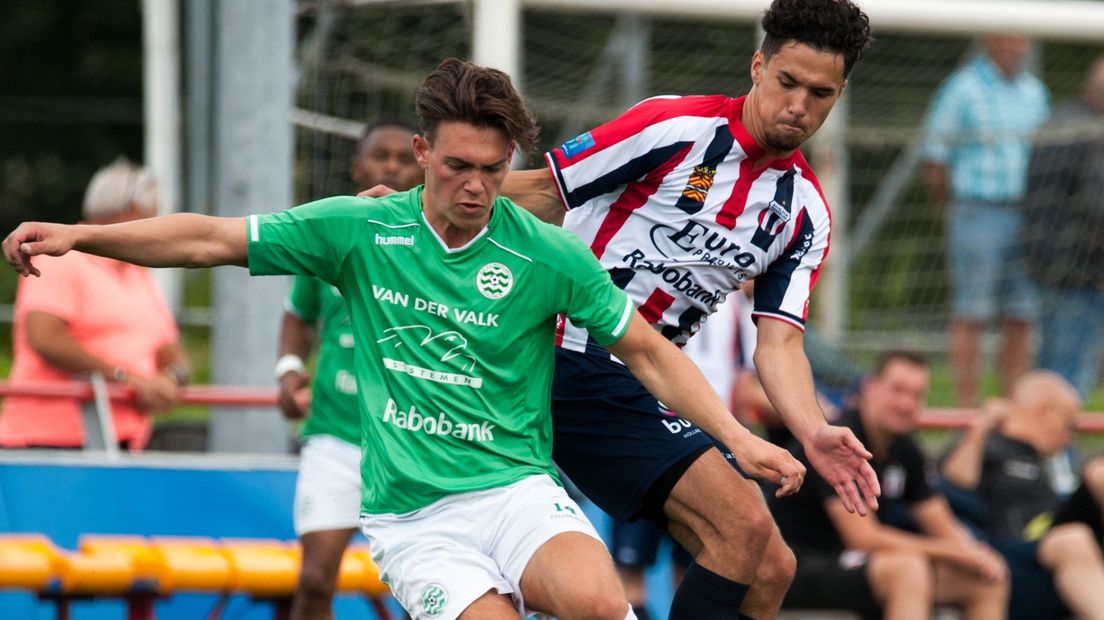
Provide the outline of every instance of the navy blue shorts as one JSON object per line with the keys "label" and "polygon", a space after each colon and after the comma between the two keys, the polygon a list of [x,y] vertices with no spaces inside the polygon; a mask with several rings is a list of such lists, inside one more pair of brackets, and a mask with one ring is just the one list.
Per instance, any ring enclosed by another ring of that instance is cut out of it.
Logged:
{"label": "navy blue shorts", "polygon": [[631,521],[644,517],[666,530],[666,520],[662,508],[674,484],[700,455],[715,446],[713,439],[697,427],[661,407],[659,403],[622,364],[595,355],[557,349],[552,395],[554,460],[587,497],[616,520]]}
{"label": "navy blue shorts", "polygon": [[693,557],[678,542],[649,522],[642,520],[630,523],[611,519],[610,542],[611,553],[617,566],[627,568],[644,569],[656,563],[659,547],[665,538],[671,542],[671,558],[673,563],[685,569],[692,563]]}

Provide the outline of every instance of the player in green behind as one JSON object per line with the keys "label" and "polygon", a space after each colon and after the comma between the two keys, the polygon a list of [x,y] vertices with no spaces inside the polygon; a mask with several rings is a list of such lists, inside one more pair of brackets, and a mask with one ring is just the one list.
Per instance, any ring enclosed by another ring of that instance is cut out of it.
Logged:
{"label": "player in green behind", "polygon": [[[280,411],[291,420],[306,419],[301,430],[302,443],[293,514],[294,527],[302,548],[302,565],[291,611],[291,620],[314,620],[332,617],[332,604],[342,555],[358,525],[361,492],[360,475],[360,419],[358,411],[353,348],[356,340],[341,291],[313,276],[296,275],[286,301],[279,334],[279,359],[276,366]],[[382,119],[367,126],[359,142],[350,169],[352,179],[362,190],[383,183],[404,191],[422,182],[423,175],[412,150],[413,127],[398,119]],[[303,363],[317,343],[318,356],[313,384]]]}
{"label": "player in green behind", "polygon": [[627,366],[651,393],[730,448],[745,471],[781,484],[780,494],[798,489],[806,470],[787,452],[759,439],[737,423],[691,361],[647,324],[582,243],[569,232],[543,223],[498,194],[516,148],[531,149],[538,129],[504,72],[449,59],[428,76],[415,97],[422,131],[414,140],[415,157],[426,173],[426,185],[378,199],[335,197],[274,214],[232,219],[181,213],[118,225],[93,227],[24,222],[3,241],[6,260],[21,275],[39,275],[31,257],[79,250],[149,266],[248,266],[252,274],[311,274],[337,287],[347,302],[354,333],[359,404],[362,423],[362,527],[384,578],[407,611],[417,618],[515,618],[534,610],[562,618],[633,618],[608,553],[593,528],[559,484],[551,459],[550,389],[556,320],[561,314],[583,328]]}

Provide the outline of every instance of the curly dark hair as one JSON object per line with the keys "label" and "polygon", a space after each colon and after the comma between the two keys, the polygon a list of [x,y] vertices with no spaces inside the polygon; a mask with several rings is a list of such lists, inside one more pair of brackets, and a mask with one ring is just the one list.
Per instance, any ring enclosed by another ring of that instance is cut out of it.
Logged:
{"label": "curly dark hair", "polygon": [[499,70],[481,66],[454,58],[445,59],[426,79],[416,93],[415,104],[423,135],[432,142],[438,125],[444,122],[464,122],[479,127],[490,127],[499,129],[527,155],[534,149],[540,128],[512,84],[509,75]]}
{"label": "curly dark hair", "polygon": [[804,44],[818,50],[840,54],[844,61],[844,78],[848,76],[854,64],[860,60],[864,50],[872,40],[869,19],[863,11],[849,0],[774,0],[763,16],[762,26],[766,34],[760,50],[764,57],[768,60],[789,42]]}

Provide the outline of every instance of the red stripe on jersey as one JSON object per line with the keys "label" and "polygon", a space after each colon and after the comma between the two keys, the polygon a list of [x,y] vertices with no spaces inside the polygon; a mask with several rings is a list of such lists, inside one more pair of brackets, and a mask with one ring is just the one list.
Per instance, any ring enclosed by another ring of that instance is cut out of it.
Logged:
{"label": "red stripe on jersey", "polygon": [[599,227],[591,246],[592,251],[597,258],[601,259],[609,242],[624,225],[633,212],[645,204],[650,196],[656,192],[666,176],[686,157],[693,145],[690,144],[677,152],[660,166],[648,173],[641,181],[630,183],[626,188],[610,206],[606,216]]}
{"label": "red stripe on jersey", "polygon": [[749,192],[754,182],[766,171],[768,167],[763,167],[756,171],[752,169],[755,162],[750,158],[744,158],[739,165],[739,176],[736,181],[730,195],[716,217],[717,223],[731,230],[735,227],[736,221],[746,207]]}
{"label": "red stripe on jersey", "polygon": [[659,321],[663,314],[674,302],[674,297],[662,290],[657,288],[652,293],[644,304],[637,309],[649,324],[653,324]]}
{"label": "red stripe on jersey", "polygon": [[730,125],[733,135],[745,154],[745,158],[740,163],[739,176],[735,184],[731,195],[717,215],[716,222],[729,229],[733,229],[737,219],[746,207],[748,193],[753,183],[769,168],[780,170],[787,170],[797,162],[802,162],[803,170],[808,170],[808,166],[799,150],[795,150],[787,157],[771,160],[757,170],[753,168],[764,154],[766,150],[757,143],[743,124],[741,119],[746,96],[731,101],[731,108],[729,112]]}
{"label": "red stripe on jersey", "polygon": [[565,315],[561,314],[557,314],[554,342],[554,346],[559,347],[561,346],[564,338],[566,323]]}
{"label": "red stripe on jersey", "polygon": [[687,96],[676,98],[656,98],[643,101],[634,106],[617,118],[592,130],[590,134],[594,144],[568,158],[564,156],[561,148],[556,148],[552,153],[561,169],[569,166],[593,154],[641,133],[649,126],[678,117],[725,117],[730,99],[724,96]]}

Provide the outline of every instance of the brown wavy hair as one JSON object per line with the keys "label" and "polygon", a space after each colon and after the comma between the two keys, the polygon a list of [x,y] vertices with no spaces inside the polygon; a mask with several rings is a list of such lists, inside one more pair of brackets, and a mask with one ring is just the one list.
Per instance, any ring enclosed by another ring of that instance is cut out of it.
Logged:
{"label": "brown wavy hair", "polygon": [[423,135],[432,142],[438,125],[445,122],[463,122],[479,127],[498,128],[526,154],[531,153],[535,147],[540,128],[513,86],[509,75],[499,70],[451,58],[442,62],[425,80],[417,91],[415,104]]}

